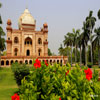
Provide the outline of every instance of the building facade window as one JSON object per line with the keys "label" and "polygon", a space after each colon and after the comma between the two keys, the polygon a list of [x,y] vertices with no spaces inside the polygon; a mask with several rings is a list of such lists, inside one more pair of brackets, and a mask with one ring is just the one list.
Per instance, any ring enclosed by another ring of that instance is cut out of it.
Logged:
{"label": "building facade window", "polygon": [[18,43],[19,42],[18,37],[15,37],[14,39],[14,43]]}
{"label": "building facade window", "polygon": [[42,39],[40,37],[38,40],[38,44],[42,44]]}
{"label": "building facade window", "polygon": [[10,37],[8,37],[8,40],[10,40]]}
{"label": "building facade window", "polygon": [[27,50],[26,52],[26,56],[30,56],[30,50]]}

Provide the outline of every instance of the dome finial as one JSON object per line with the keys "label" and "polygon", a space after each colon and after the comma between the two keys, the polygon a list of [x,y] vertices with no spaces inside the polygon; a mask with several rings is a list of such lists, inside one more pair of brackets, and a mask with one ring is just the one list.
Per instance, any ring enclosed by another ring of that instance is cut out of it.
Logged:
{"label": "dome finial", "polygon": [[30,13],[27,7],[24,11],[24,13]]}

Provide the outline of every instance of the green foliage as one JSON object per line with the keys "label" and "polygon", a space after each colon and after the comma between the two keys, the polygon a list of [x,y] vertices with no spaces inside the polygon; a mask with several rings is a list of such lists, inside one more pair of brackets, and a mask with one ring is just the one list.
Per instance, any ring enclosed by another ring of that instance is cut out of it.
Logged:
{"label": "green foliage", "polygon": [[[97,74],[93,74],[93,77],[89,82],[86,78],[86,76],[84,72],[84,69],[88,69],[85,67],[80,69],[80,67],[77,63],[75,67],[76,68],[71,69],[71,67],[69,63],[67,63],[65,67],[63,64],[62,68],[59,64],[50,65],[46,66],[42,61],[40,68],[35,69],[34,65],[33,68],[30,72],[30,74],[23,79],[22,82],[20,89],[20,94],[21,100],[59,100],[60,96],[62,100],[92,100],[95,98],[90,96],[91,95],[95,95],[95,94],[99,95],[100,93],[99,88],[98,90],[99,86],[97,83],[97,81],[98,73],[95,71],[93,72]],[[69,72],[66,76],[66,71],[67,73],[69,70]]]}
{"label": "green foliage", "polygon": [[[0,24],[2,24],[1,14],[0,17]],[[1,9],[2,5],[0,2],[0,7]]]}
{"label": "green foliage", "polygon": [[8,55],[7,54],[7,51],[3,51],[1,55],[4,56]]}
{"label": "green foliage", "polygon": [[52,54],[51,50],[48,48],[48,56],[51,56]]}
{"label": "green foliage", "polygon": [[21,81],[25,76],[29,74],[30,68],[31,67],[28,67],[24,64],[13,63],[11,67],[13,72],[14,72],[14,76],[18,85],[21,85]]}
{"label": "green foliage", "polygon": [[92,68],[93,64],[94,63],[88,62],[87,65],[89,68]]}
{"label": "green foliage", "polygon": [[2,5],[0,2],[0,9]]}
{"label": "green foliage", "polygon": [[98,19],[100,19],[100,8],[98,11],[97,17],[98,15]]}
{"label": "green foliage", "polygon": [[61,44],[58,50],[59,51],[59,55],[68,56],[72,55],[70,54],[71,50],[71,48],[69,47],[63,47],[62,44]]}
{"label": "green foliage", "polygon": [[[1,50],[2,52],[5,48],[5,38],[1,36],[4,36],[5,34],[1,26],[0,27],[0,68],[1,66]],[[0,17],[0,24],[2,24],[1,14]],[[0,2],[0,9],[2,5]]]}

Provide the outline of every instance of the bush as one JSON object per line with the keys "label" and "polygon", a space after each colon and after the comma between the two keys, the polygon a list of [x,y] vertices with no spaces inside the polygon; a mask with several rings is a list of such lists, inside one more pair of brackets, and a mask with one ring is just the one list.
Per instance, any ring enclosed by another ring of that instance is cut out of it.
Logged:
{"label": "bush", "polygon": [[11,67],[13,72],[14,72],[14,76],[18,85],[21,85],[21,81],[24,77],[28,75],[30,71],[30,68],[28,67],[24,64],[13,63]]}
{"label": "bush", "polygon": [[93,64],[94,63],[88,62],[87,66],[90,68],[92,68]]}
{"label": "bush", "polygon": [[[80,68],[77,64],[74,69],[71,70],[71,68],[70,64],[67,64],[67,67],[63,65],[62,67],[58,64],[54,64],[53,66],[49,65],[48,66],[44,63],[42,61],[41,65],[38,61],[38,64],[35,63],[32,71],[30,71],[30,74],[23,79],[22,82],[20,89],[20,96],[21,100],[59,100],[60,97],[61,99],[62,100],[90,100],[94,99],[94,97],[90,95],[100,95],[100,89],[99,85],[97,85],[98,76],[98,72],[95,70],[93,75],[91,70],[86,68]],[[89,72],[87,74],[87,71],[91,71]],[[85,69],[85,73],[84,71]]]}

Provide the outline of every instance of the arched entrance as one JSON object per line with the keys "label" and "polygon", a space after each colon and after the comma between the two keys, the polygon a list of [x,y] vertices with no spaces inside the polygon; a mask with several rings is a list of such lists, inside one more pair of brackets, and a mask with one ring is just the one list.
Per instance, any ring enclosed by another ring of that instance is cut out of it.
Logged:
{"label": "arched entrance", "polygon": [[26,56],[30,56],[30,50],[27,50],[26,52]]}
{"label": "arched entrance", "polygon": [[25,44],[26,47],[28,44],[28,46],[32,46],[32,39],[29,37],[28,36],[25,40],[24,44]]}
{"label": "arched entrance", "polygon": [[6,64],[7,65],[9,65],[9,61],[7,59]]}
{"label": "arched entrance", "polygon": [[25,64],[28,64],[28,60],[25,60]]}
{"label": "arched entrance", "polygon": [[32,60],[31,61],[30,59],[29,64],[32,64]]}
{"label": "arched entrance", "polygon": [[13,60],[11,60],[11,66],[13,64]]}
{"label": "arched entrance", "polygon": [[1,61],[1,65],[4,65],[4,61]]}

